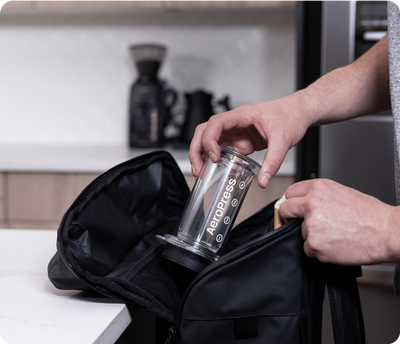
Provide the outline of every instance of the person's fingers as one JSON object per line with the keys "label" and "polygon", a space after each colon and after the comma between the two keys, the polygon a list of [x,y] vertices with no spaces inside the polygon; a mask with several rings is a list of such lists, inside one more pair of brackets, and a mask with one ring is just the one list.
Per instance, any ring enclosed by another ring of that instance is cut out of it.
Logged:
{"label": "person's fingers", "polygon": [[318,179],[312,179],[314,180],[309,180],[301,181],[291,185],[286,189],[285,194],[286,199],[288,199],[296,197],[303,197],[313,188],[315,183]]}
{"label": "person's fingers", "polygon": [[[286,222],[291,219],[296,218],[305,218],[304,198],[300,197],[290,198],[289,200],[285,200],[279,207],[279,213],[283,220]],[[301,232],[304,243],[304,253],[311,258],[316,258],[316,251],[314,245],[311,245],[309,239],[309,233],[307,225],[305,219],[302,224]]]}
{"label": "person's fingers", "polygon": [[286,221],[290,219],[297,218],[303,218],[304,216],[304,198],[300,197],[297,197],[293,198],[287,199],[283,202],[282,202],[279,208],[279,213],[282,218]]}
{"label": "person's fingers", "polygon": [[304,237],[304,233],[303,235],[304,243],[303,248],[306,255],[311,258],[317,258],[322,262],[324,262],[323,258],[319,256],[317,256],[317,251],[311,247],[309,241],[305,238]]}
{"label": "person's fingers", "polygon": [[266,148],[266,141],[253,124],[254,120],[253,107],[249,105],[240,107],[236,109],[212,116],[207,122],[202,124],[197,127],[190,147],[189,156],[192,166],[192,172],[194,176],[198,176],[203,165],[204,154],[209,156],[214,163],[218,161],[220,157],[220,146],[230,146],[236,151],[244,155],[252,154],[256,150],[260,150]]}
{"label": "person's fingers", "polygon": [[298,182],[288,187],[285,192],[285,196],[286,200],[280,205],[279,212],[282,218],[287,221],[292,218],[303,218],[312,211],[315,204],[319,201],[314,192],[318,186],[316,184],[320,182],[320,180],[314,179],[312,180],[307,180]]}
{"label": "person's fingers", "polygon": [[223,113],[224,116],[216,115],[212,116],[208,121],[208,124],[203,136],[202,144],[204,151],[208,153],[211,159],[214,163],[218,161],[220,156],[220,150],[218,142],[219,142],[222,132],[226,130],[230,129],[228,123],[232,123],[229,113]]}
{"label": "person's fingers", "polygon": [[220,151],[219,144],[226,145],[230,145],[230,138],[222,135],[223,131],[227,131],[239,125],[239,126],[244,122],[249,122],[242,117],[244,116],[239,116],[240,111],[233,110],[221,114],[212,116],[208,121],[202,124],[197,127],[190,146],[189,156],[192,166],[192,172],[194,176],[198,176],[202,168],[204,155],[209,155],[210,159],[215,163],[220,159]]}
{"label": "person's fingers", "polygon": [[262,167],[258,174],[257,180],[260,187],[265,188],[268,184],[271,179],[278,171],[290,147],[287,143],[274,141],[273,137],[268,138],[268,146],[267,151],[263,160]]}
{"label": "person's fingers", "polygon": [[190,145],[189,155],[189,159],[191,163],[193,176],[198,177],[201,171],[203,164],[204,159],[203,159],[205,151],[202,145],[203,137],[205,129],[206,129],[207,123],[203,123],[198,125]]}

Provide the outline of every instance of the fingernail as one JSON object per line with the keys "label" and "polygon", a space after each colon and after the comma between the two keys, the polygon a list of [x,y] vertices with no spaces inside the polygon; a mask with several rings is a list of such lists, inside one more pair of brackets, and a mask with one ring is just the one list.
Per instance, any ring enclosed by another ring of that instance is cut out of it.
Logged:
{"label": "fingernail", "polygon": [[211,151],[210,150],[209,155],[210,159],[214,162],[218,161],[217,160],[217,158],[216,154]]}
{"label": "fingernail", "polygon": [[195,169],[194,165],[195,164],[191,163],[191,167],[192,175],[194,175]]}
{"label": "fingernail", "polygon": [[264,187],[266,187],[268,184],[271,178],[271,175],[269,173],[265,173],[262,177],[261,182]]}

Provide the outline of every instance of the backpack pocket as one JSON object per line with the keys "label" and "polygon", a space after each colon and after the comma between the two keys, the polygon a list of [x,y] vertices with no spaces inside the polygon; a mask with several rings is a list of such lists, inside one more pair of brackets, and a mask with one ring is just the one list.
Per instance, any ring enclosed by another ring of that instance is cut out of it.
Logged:
{"label": "backpack pocket", "polygon": [[[304,264],[303,241],[301,235],[301,220],[292,220],[276,231],[261,235],[265,231],[273,212],[273,203],[239,226],[232,235],[232,242],[226,246],[227,253],[200,273],[192,282],[185,294],[178,317],[175,323],[176,339],[177,343],[234,343],[238,340],[245,340],[241,343],[267,343],[292,344],[301,343],[301,329],[305,311],[303,290],[304,280]],[[256,238],[240,246],[241,241],[248,237],[250,231]],[[239,230],[245,231],[244,238],[240,239]],[[231,250],[232,246],[237,246]]]}
{"label": "backpack pocket", "polygon": [[51,261],[48,268],[49,278],[58,289],[76,289],[94,290],[113,299],[135,302],[168,321],[173,322],[182,295],[188,284],[185,280],[193,277],[182,273],[179,268],[161,257],[162,248],[155,234],[174,233],[189,195],[189,189],[183,176],[175,161],[169,153],[160,151],[141,156],[116,166],[99,177],[86,187],[67,211],[62,220],[58,231],[57,252]]}

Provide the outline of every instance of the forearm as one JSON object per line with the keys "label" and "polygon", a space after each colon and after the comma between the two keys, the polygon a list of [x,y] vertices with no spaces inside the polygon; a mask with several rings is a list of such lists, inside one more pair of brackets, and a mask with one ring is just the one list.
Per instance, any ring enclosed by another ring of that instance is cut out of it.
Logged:
{"label": "forearm", "polygon": [[244,105],[236,109],[210,117],[209,121],[198,126],[192,141],[189,156],[192,166],[192,172],[196,177],[200,173],[205,155],[209,154],[213,161],[217,161],[219,154],[218,144],[232,147],[240,153],[247,155],[257,150],[268,149],[258,176],[258,182],[261,187],[266,187],[270,179],[276,174],[289,149],[297,144],[303,137],[308,127],[335,122],[381,111],[390,108],[388,64],[387,39],[386,37],[360,59],[348,66],[336,70],[324,76],[305,89],[277,100]]}
{"label": "forearm", "polygon": [[379,112],[390,109],[388,52],[387,37],[385,37],[370,50],[354,62],[344,67],[335,70],[327,74],[305,89],[300,92],[303,101],[306,105],[305,109],[308,111],[309,121],[311,126],[338,122],[349,119]]}

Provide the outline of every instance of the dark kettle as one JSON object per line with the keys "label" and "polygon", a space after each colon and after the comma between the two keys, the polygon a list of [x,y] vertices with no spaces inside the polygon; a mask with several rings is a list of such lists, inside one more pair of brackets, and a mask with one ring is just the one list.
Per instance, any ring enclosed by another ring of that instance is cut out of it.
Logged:
{"label": "dark kettle", "polygon": [[193,93],[185,93],[186,102],[187,104],[185,120],[183,125],[181,131],[180,141],[184,143],[190,143],[193,137],[196,127],[200,124],[207,121],[214,113],[214,105],[220,105],[224,107],[228,112],[231,108],[229,102],[229,97],[227,96],[219,100],[214,101],[213,95],[202,90],[198,90]]}

